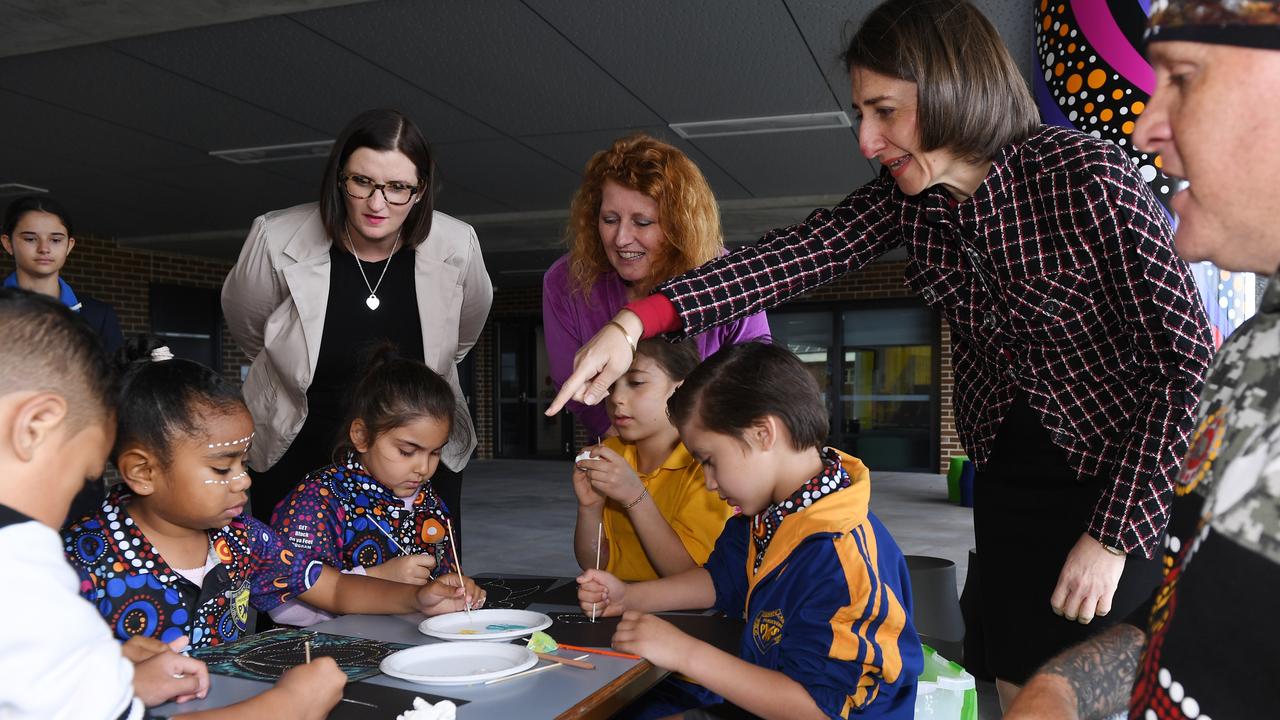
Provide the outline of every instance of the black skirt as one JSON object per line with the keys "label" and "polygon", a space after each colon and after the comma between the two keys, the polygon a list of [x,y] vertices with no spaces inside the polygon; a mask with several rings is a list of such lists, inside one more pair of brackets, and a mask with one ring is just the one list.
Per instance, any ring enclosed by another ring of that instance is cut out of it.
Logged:
{"label": "black skirt", "polygon": [[1078,479],[1063,451],[1052,443],[1037,414],[1020,395],[1011,408],[996,439],[991,460],[976,474],[974,523],[979,569],[980,624],[988,668],[997,678],[1022,685],[1042,664],[1057,654],[1123,620],[1153,593],[1161,578],[1159,560],[1146,560],[1139,554],[1130,554],[1108,615],[1085,626],[1052,613],[1050,600],[1066,557],[1088,526],[1095,505],[1104,487],[1103,479]]}

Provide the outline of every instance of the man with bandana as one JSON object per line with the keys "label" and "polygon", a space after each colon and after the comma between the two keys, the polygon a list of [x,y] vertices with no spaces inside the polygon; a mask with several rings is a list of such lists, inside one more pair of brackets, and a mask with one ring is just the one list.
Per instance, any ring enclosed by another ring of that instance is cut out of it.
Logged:
{"label": "man with bandana", "polygon": [[1174,241],[1181,256],[1190,261],[1210,260],[1222,268],[1272,275],[1258,312],[1220,349],[1203,389],[1196,431],[1176,485],[1172,517],[1164,544],[1164,582],[1148,603],[1125,622],[1051,660],[1027,685],[1005,719],[1103,717],[1125,712],[1133,720],[1256,718],[1280,714],[1280,683],[1275,680],[1275,640],[1280,637],[1280,619],[1274,600],[1280,593],[1280,271],[1280,223],[1276,222],[1273,196],[1280,179],[1280,0],[1155,0],[1147,36],[1147,52],[1157,75],[1157,87],[1134,133],[1135,146],[1163,157],[1163,170],[1190,182],[1170,203],[1180,220]]}

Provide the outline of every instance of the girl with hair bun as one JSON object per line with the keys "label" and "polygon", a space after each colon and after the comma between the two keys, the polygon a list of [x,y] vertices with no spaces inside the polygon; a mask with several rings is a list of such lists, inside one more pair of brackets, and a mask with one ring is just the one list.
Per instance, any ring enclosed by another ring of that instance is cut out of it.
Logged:
{"label": "girl with hair bun", "polygon": [[246,465],[255,437],[253,421],[237,390],[212,370],[197,363],[173,358],[165,349],[137,346],[137,358],[125,372],[118,401],[118,429],[112,457],[124,483],[111,492],[98,510],[63,530],[64,549],[69,563],[81,573],[81,593],[105,618],[119,641],[149,637],[167,643],[186,635],[194,649],[236,640],[248,631],[248,607],[269,612],[296,598],[327,612],[389,614],[420,612],[430,615],[462,609],[484,593],[455,573],[421,586],[341,573],[308,552],[297,549],[263,523],[244,513],[251,482]]}

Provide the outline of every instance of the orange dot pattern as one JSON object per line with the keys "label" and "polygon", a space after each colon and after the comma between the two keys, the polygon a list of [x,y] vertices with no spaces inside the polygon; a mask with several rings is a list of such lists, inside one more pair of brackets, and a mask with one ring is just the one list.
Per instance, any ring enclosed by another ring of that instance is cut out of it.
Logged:
{"label": "orange dot pattern", "polygon": [[1139,117],[1145,109],[1146,94],[1131,81],[1111,68],[1096,48],[1091,47],[1088,37],[1078,27],[1072,1],[1054,4],[1046,0],[1036,3],[1036,48],[1040,63],[1040,75],[1036,78],[1037,98],[1045,109],[1045,116],[1060,122],[1059,112],[1074,129],[1115,144],[1125,151],[1159,199],[1167,204],[1175,188],[1173,183],[1160,169],[1160,159],[1134,148],[1132,137]]}

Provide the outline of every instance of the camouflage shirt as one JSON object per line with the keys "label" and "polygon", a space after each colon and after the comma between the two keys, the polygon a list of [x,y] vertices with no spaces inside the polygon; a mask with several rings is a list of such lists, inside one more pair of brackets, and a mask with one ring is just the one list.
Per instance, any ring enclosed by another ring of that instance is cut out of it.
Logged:
{"label": "camouflage shirt", "polygon": [[1176,484],[1172,518],[1164,544],[1165,579],[1150,605],[1147,646],[1139,668],[1130,707],[1130,718],[1213,718],[1260,717],[1280,709],[1280,684],[1273,680],[1278,664],[1272,647],[1280,635],[1280,615],[1274,608],[1280,591],[1280,275],[1273,276],[1257,313],[1222,346],[1207,377],[1200,403],[1196,430]]}

